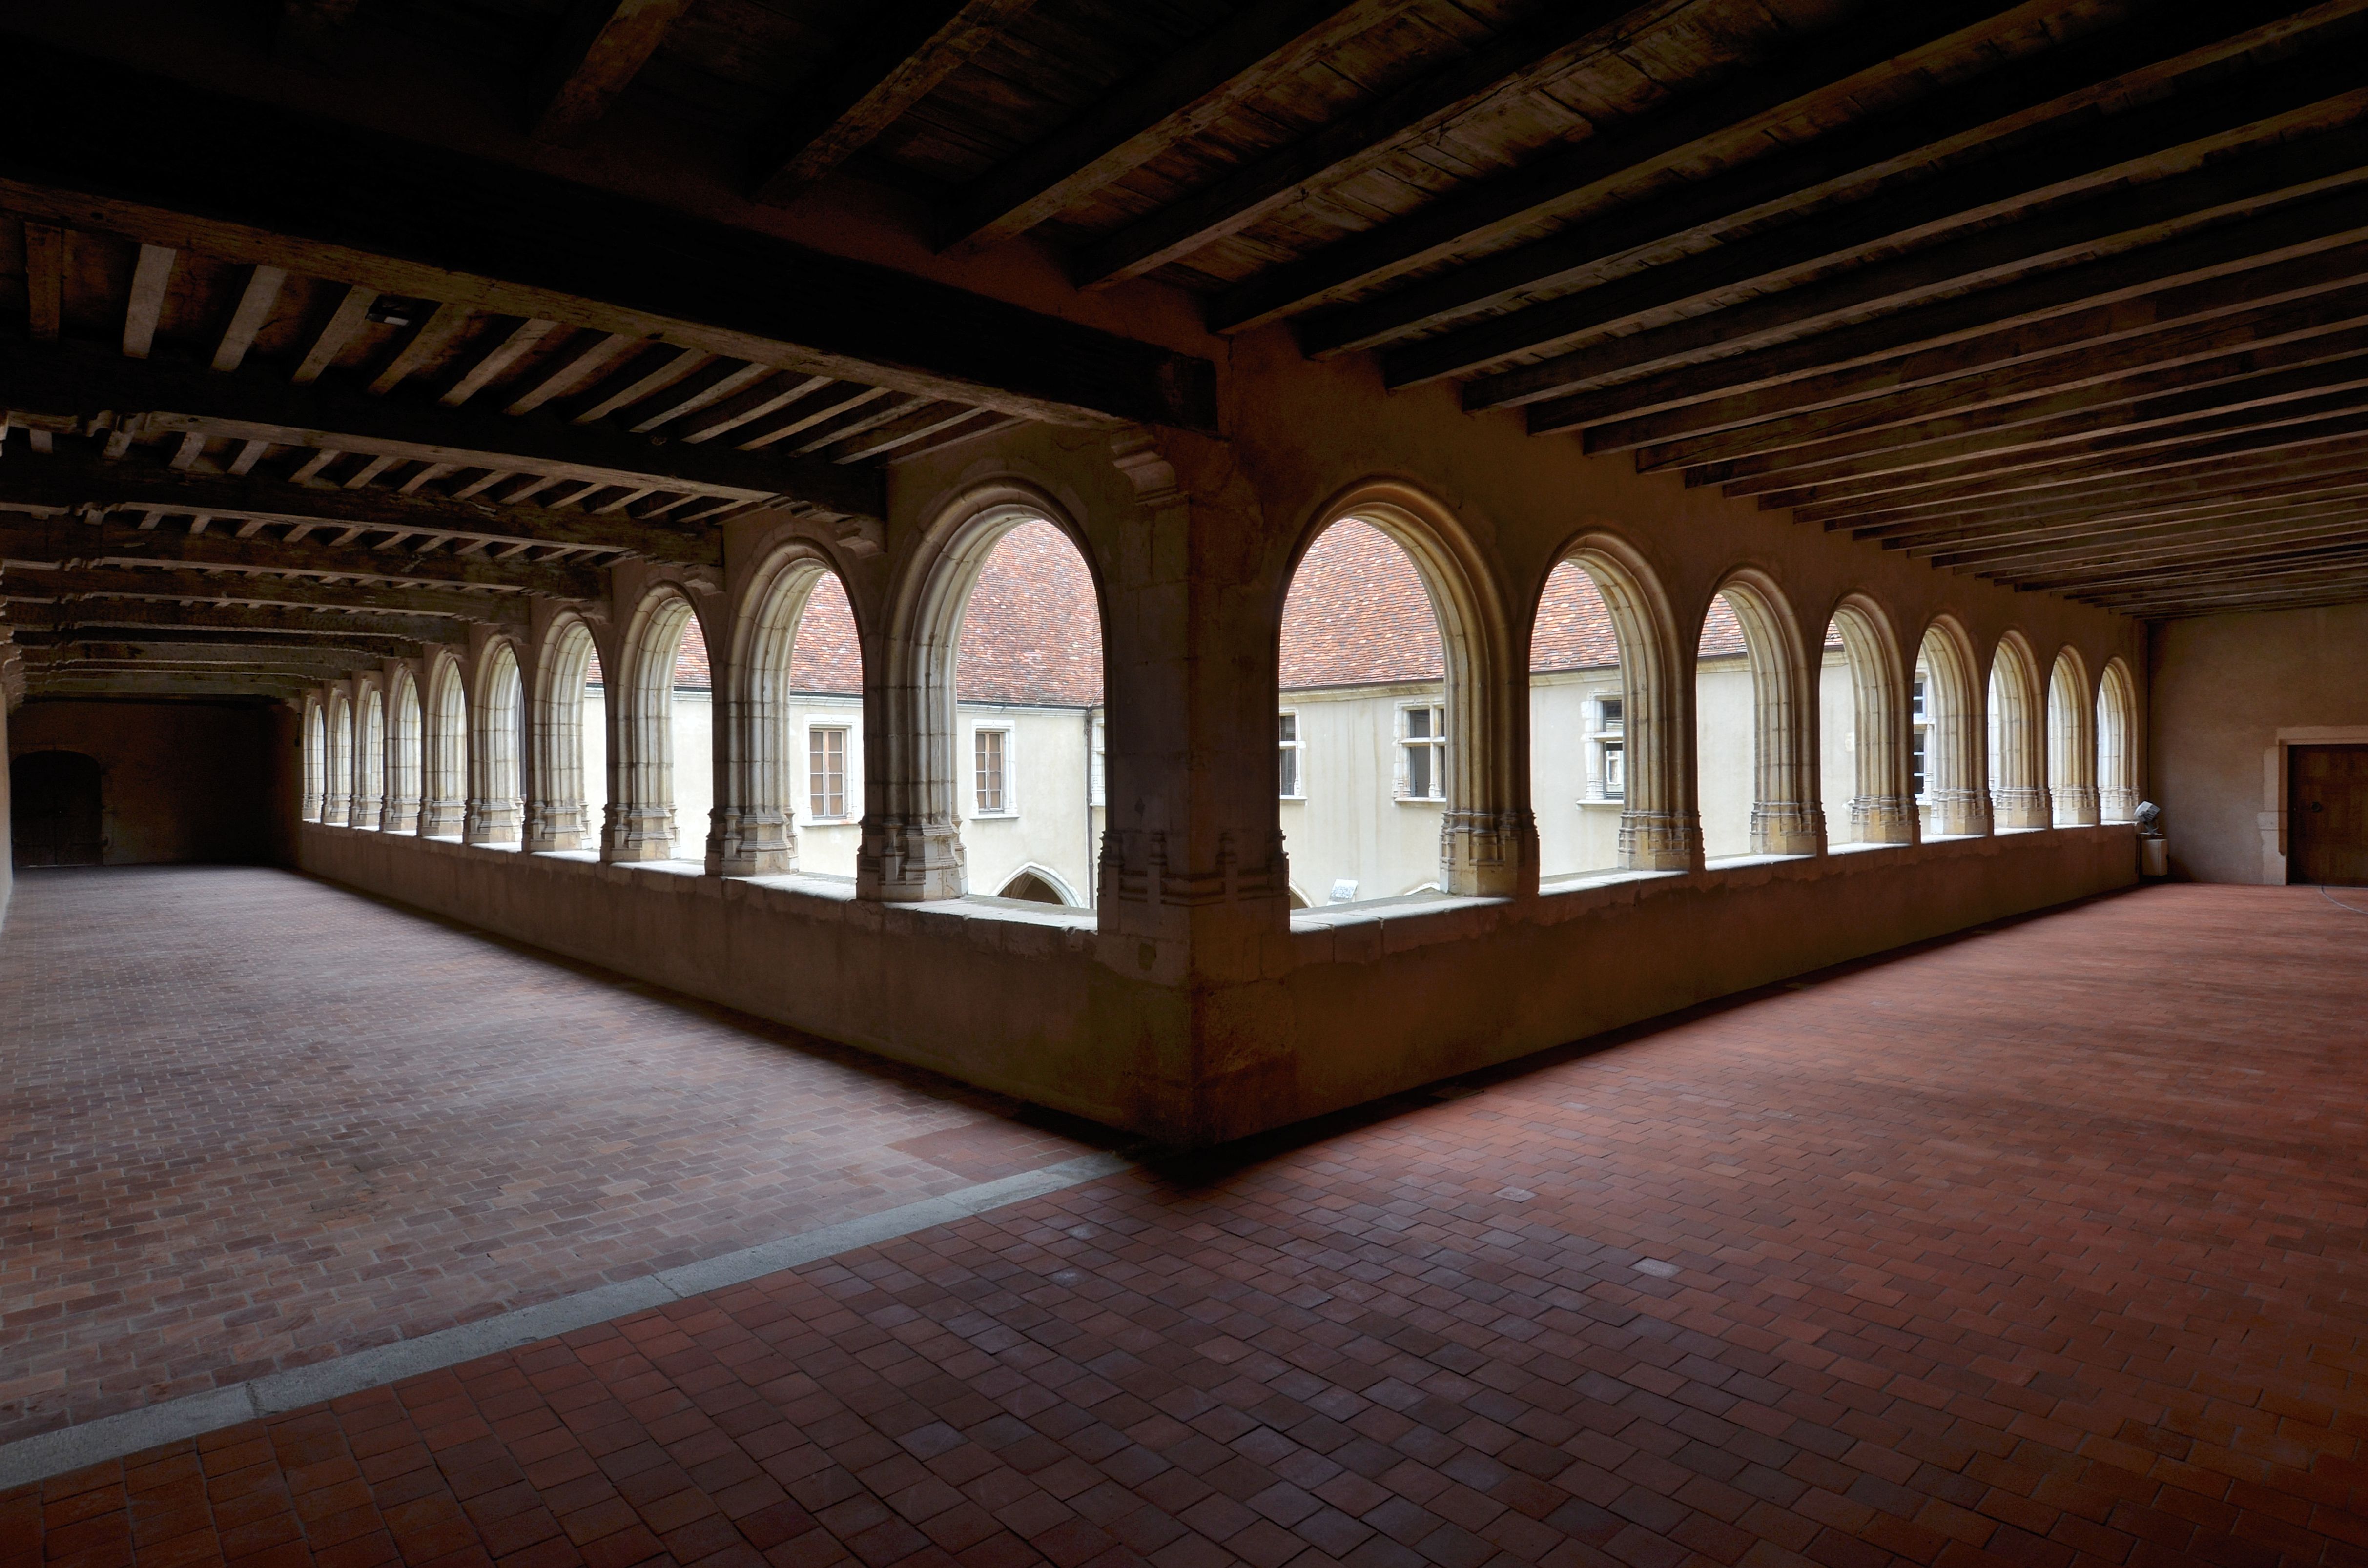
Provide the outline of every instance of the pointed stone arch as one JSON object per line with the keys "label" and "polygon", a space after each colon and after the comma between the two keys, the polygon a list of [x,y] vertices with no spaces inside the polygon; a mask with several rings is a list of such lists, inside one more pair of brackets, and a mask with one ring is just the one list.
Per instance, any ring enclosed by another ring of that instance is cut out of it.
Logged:
{"label": "pointed stone arch", "polygon": [[326,746],[321,820],[327,825],[349,825],[354,790],[353,726],[350,699],[342,683],[330,688],[327,705]]}
{"label": "pointed stone arch", "polygon": [[487,641],[476,658],[473,699],[470,705],[468,792],[463,837],[468,844],[513,846],[520,842],[524,795],[524,702],[523,674],[516,645],[506,636]]}
{"label": "pointed stone arch", "polygon": [[1749,852],[1756,855],[1813,855],[1823,851],[1825,837],[1822,806],[1818,801],[1814,743],[1815,695],[1797,620],[1780,587],[1763,571],[1744,567],[1723,579],[1710,598],[1725,597],[1736,614],[1746,647],[1752,682],[1752,801],[1749,818]]}
{"label": "pointed stone arch", "polygon": [[[1586,573],[1604,604],[1619,653],[1622,695],[1622,741],[1626,771],[1618,841],[1618,864],[1622,869],[1678,871],[1698,865],[1701,846],[1699,819],[1687,781],[1692,763],[1691,702],[1680,690],[1675,672],[1689,667],[1680,651],[1668,598],[1648,563],[1627,541],[1610,532],[1591,530],[1569,541],[1556,556],[1555,566],[1570,563]],[[1545,588],[1543,579],[1531,607],[1532,627]]]}
{"label": "pointed stone arch", "polygon": [[324,794],[328,777],[326,705],[321,691],[307,692],[302,722],[302,791],[301,815],[303,821],[317,823],[324,821]]}
{"label": "pointed stone arch", "polygon": [[940,508],[892,589],[880,643],[881,672],[873,677],[867,651],[864,765],[866,804],[858,858],[858,893],[866,898],[896,903],[956,898],[967,892],[966,856],[961,840],[956,791],[956,680],[960,639],[970,596],[987,560],[1006,534],[1025,524],[1041,521],[1056,528],[1077,550],[1091,581],[1104,649],[1108,647],[1108,594],[1082,527],[1052,495],[1025,481],[1005,477],[972,487]]}
{"label": "pointed stone arch", "polygon": [[385,831],[417,834],[422,800],[422,752],[423,721],[419,684],[413,663],[407,660],[391,665],[387,700],[387,794],[381,819]]}
{"label": "pointed stone arch", "polygon": [[2045,690],[2041,682],[2038,662],[2027,640],[2019,631],[2009,631],[2001,636],[1992,654],[1987,694],[1988,783],[1995,827],[2000,831],[2041,830],[2053,824],[2046,790]]}
{"label": "pointed stone arch", "polygon": [[1954,617],[1943,614],[1932,619],[1919,641],[1915,677],[1922,687],[1922,715],[1916,722],[1923,736],[1925,787],[1919,798],[1920,831],[1924,838],[1987,835],[1993,828],[1987,778],[1985,685],[1979,678],[1980,665],[1966,630]]}
{"label": "pointed stone arch", "polygon": [[438,647],[428,654],[423,717],[423,798],[419,832],[421,836],[454,838],[461,836],[467,799],[469,735],[465,684],[457,650]]}
{"label": "pointed stone arch", "polygon": [[2046,760],[2052,820],[2055,826],[2096,825],[2100,821],[2092,690],[2084,661],[2068,644],[2059,652],[2048,674]]}
{"label": "pointed stone arch", "polygon": [[793,655],[800,627],[814,592],[827,575],[846,584],[837,563],[817,543],[793,540],[778,547],[752,576],[734,618],[734,634],[719,680],[723,763],[716,788],[716,826],[708,849],[707,870],[712,875],[748,876],[782,873],[798,868],[793,805],[797,767],[788,734]]}
{"label": "pointed stone arch", "polygon": [[1463,896],[1513,896],[1536,888],[1537,846],[1527,767],[1528,675],[1515,654],[1516,640],[1502,592],[1483,551],[1451,509],[1416,484],[1386,479],[1362,482],[1328,501],[1298,543],[1271,615],[1279,652],[1283,604],[1302,560],[1323,531],[1350,518],[1374,528],[1406,552],[1424,584],[1439,630],[1442,656],[1442,709],[1446,737],[1439,888]]}
{"label": "pointed stone arch", "polygon": [[1850,681],[1854,749],[1847,841],[1858,844],[1904,844],[1915,842],[1918,822],[1910,769],[1912,737],[1908,670],[1891,619],[1877,601],[1864,593],[1852,593],[1836,605],[1829,622],[1842,644]]}
{"label": "pointed stone arch", "polygon": [[386,764],[385,707],[379,676],[373,673],[357,676],[358,698],[355,730],[355,793],[351,826],[377,831],[384,826]]}
{"label": "pointed stone arch", "polygon": [[604,861],[634,862],[683,858],[678,834],[687,825],[704,835],[704,824],[677,824],[674,802],[674,748],[672,717],[675,661],[684,630],[698,615],[696,602],[679,584],[664,581],[651,585],[637,604],[619,640],[618,669],[609,670],[614,744],[609,755],[609,800],[601,848]]}
{"label": "pointed stone arch", "polygon": [[2114,824],[2133,822],[2142,793],[2135,685],[2126,664],[2117,655],[2107,660],[2100,680],[2096,702],[2097,772],[2100,821]]}
{"label": "pointed stone arch", "polygon": [[578,850],[596,841],[602,825],[590,820],[586,803],[585,689],[589,673],[598,660],[598,640],[589,620],[571,608],[554,616],[543,631],[529,709],[528,743],[532,751],[534,790],[526,806],[525,847],[530,851]]}

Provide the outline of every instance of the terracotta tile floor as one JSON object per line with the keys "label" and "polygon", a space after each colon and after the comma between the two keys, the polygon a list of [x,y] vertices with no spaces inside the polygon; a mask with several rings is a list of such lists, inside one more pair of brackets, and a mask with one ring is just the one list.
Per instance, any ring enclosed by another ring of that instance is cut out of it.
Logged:
{"label": "terracotta tile floor", "polygon": [[148,1453],[0,1497],[0,1562],[548,1564],[666,1562],[864,1568],[1664,1568],[2012,1564],[2032,1568],[2368,1564],[2363,1219],[2368,1219],[2368,921],[2304,890],[2165,887],[2098,903],[1765,996],[1272,1144],[1140,1170],[315,1409]]}
{"label": "terracotta tile floor", "polygon": [[894,1070],[771,1026],[589,973],[282,871],[218,868],[145,868],[22,875],[0,947],[0,1440],[271,1371],[845,1220],[1075,1156],[1087,1148],[1062,1132],[1011,1120],[1012,1104]]}

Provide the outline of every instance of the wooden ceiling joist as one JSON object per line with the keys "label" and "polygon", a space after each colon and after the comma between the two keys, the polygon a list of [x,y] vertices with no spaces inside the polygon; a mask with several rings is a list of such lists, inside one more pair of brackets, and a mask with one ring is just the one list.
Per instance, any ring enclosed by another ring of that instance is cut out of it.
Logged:
{"label": "wooden ceiling joist", "polygon": [[[1509,406],[1551,398],[1614,370],[1646,369],[1710,348],[1749,347],[1843,323],[1859,313],[1898,310],[2008,277],[2152,244],[2195,228],[2368,181],[2368,131],[2347,129],[2319,134],[2058,207],[1696,315],[1660,321],[1660,313],[1728,291],[1768,288],[1820,261],[1830,264],[1873,242],[1862,238],[1837,252],[1829,237],[1890,224],[1889,210],[1914,210],[1914,201],[1867,203],[1869,217],[1828,218],[1725,246],[1572,296],[1383,353],[1384,380],[1395,388],[1470,371],[1523,352],[1548,351],[1551,358],[1466,382],[1467,407]],[[1562,349],[1565,343],[1640,321],[1643,328],[1598,347]]]}
{"label": "wooden ceiling joist", "polygon": [[[2010,69],[1985,74],[1916,100],[1902,110],[1625,204],[1546,238],[1494,251],[1454,269],[1364,301],[1307,315],[1297,327],[1304,350],[1318,358],[1389,340],[1568,288],[1622,255],[1691,243],[1941,161],[1983,133],[2018,132],[2053,114],[2066,131],[2092,131],[2100,97],[2141,93],[2173,73],[2193,71],[2277,37],[2280,20],[2318,9],[2310,0],[2285,0],[2236,16],[2194,6],[2126,24]],[[1669,158],[1711,135],[1732,136],[1763,118],[1771,104],[1810,105],[1849,91],[1872,71],[1900,70],[1899,56],[1945,39],[1987,7],[1898,7],[1816,39],[1736,86],[1705,93],[1590,138],[1544,168],[1508,177],[1492,202],[1487,183],[1446,199],[1474,229],[1451,234],[1459,215],[1427,209],[1358,243],[1334,263],[1328,290],[1370,286],[1416,263],[1435,260],[1552,215],[1573,201],[1661,171]],[[1872,227],[1915,228],[1910,211],[1975,208],[1982,164],[1955,176],[1961,195],[1913,185],[1894,193],[1907,207],[1883,202]],[[1276,293],[1280,280],[1260,279],[1235,291]],[[2112,133],[2137,141],[2124,117]],[[1403,252],[1407,261],[1394,269],[1381,259]],[[1235,324],[1221,302],[1217,325]]]}
{"label": "wooden ceiling joist", "polygon": [[780,203],[792,199],[859,152],[986,44],[1008,20],[1029,4],[1029,0],[880,0],[867,9],[868,19],[819,75],[798,94],[795,107],[760,138],[755,193],[759,200]]}
{"label": "wooden ceiling joist", "polygon": [[1457,59],[1237,169],[1084,248],[1075,269],[1078,281],[1087,286],[1138,276],[1243,230],[1287,202],[1360,165],[1403,148],[1497,94],[1539,85],[1587,52],[1613,43],[1636,20],[1663,9],[1623,0],[1565,0]]}
{"label": "wooden ceiling joist", "polygon": [[303,539],[176,532],[107,522],[98,526],[78,521],[40,524],[0,524],[0,560],[9,564],[166,564],[212,571],[245,571],[354,578],[394,585],[499,587],[581,600],[599,597],[607,586],[599,573],[586,566],[485,556],[361,550]]}
{"label": "wooden ceiling joist", "polygon": [[[899,273],[516,168],[127,71],[21,37],[0,53],[0,205],[40,222],[75,224],[237,263],[270,265],[374,290],[639,337],[1069,425],[1144,422],[1207,430],[1214,427],[1214,368],[1207,361]],[[150,126],[204,125],[205,137],[158,140]],[[72,138],[52,134],[64,122],[83,128]]]}
{"label": "wooden ceiling joist", "polygon": [[9,606],[7,619],[12,625],[55,629],[135,630],[144,633],[170,631],[236,638],[287,637],[376,645],[441,642],[453,636],[453,623],[447,618],[381,611],[359,611],[245,604],[188,605],[123,599],[86,598],[60,603],[19,603]]}
{"label": "wooden ceiling joist", "polygon": [[980,246],[1031,229],[1189,139],[1238,113],[1269,74],[1287,75],[1315,65],[1327,49],[1404,7],[1404,0],[1283,0],[1280,3],[1248,6],[1089,105],[1054,133],[972,182],[944,205],[938,222],[941,246]]}
{"label": "wooden ceiling joist", "polygon": [[149,432],[204,427],[211,435],[550,475],[556,478],[632,485],[655,484],[755,503],[779,502],[875,519],[884,513],[884,483],[876,472],[779,456],[635,439],[610,430],[359,393],[328,384],[298,385],[255,369],[227,374],[155,362],[142,366],[63,345],[0,347],[0,403],[14,409],[90,417],[114,411],[119,432],[131,411],[154,411],[143,428]]}
{"label": "wooden ceiling joist", "polygon": [[11,571],[0,582],[0,599],[53,603],[91,597],[207,605],[252,605],[381,610],[501,625],[524,625],[528,600],[520,595],[448,589],[376,587],[246,574],[212,574],[191,569],[151,570],[125,567]]}
{"label": "wooden ceiling joist", "polygon": [[535,73],[529,93],[529,133],[538,141],[563,145],[580,140],[627,88],[691,0],[575,0]]}

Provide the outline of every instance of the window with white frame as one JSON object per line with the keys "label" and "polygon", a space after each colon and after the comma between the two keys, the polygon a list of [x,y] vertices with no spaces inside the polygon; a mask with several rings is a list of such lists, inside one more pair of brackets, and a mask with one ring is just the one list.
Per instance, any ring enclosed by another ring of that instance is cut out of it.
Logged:
{"label": "window with white frame", "polygon": [[1008,815],[1012,810],[1009,783],[1010,735],[1007,729],[981,727],[973,732],[974,774],[974,813],[980,815]]}
{"label": "window with white frame", "polygon": [[1444,799],[1445,762],[1444,707],[1424,704],[1401,708],[1401,799],[1411,801],[1439,801]]}
{"label": "window with white frame", "polygon": [[1912,724],[1910,759],[1912,790],[1916,799],[1923,801],[1927,794],[1927,767],[1929,721],[1926,677],[1919,672],[1913,682],[1911,703]]}
{"label": "window with white frame", "polygon": [[847,759],[849,731],[846,726],[815,726],[808,729],[810,819],[816,821],[842,820],[848,813],[847,783]]}
{"label": "window with white frame", "polygon": [[1279,715],[1279,794],[1283,800],[1304,799],[1298,718],[1295,712],[1283,712]]}
{"label": "window with white frame", "polygon": [[1606,801],[1624,800],[1624,697],[1604,697],[1596,699],[1596,722],[1597,777],[1600,782],[1600,798]]}

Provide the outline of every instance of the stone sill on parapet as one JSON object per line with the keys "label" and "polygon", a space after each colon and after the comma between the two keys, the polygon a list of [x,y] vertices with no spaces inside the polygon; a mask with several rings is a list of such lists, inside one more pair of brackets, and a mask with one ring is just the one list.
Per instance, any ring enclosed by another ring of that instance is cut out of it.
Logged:
{"label": "stone sill on parapet", "polygon": [[[1293,963],[1330,961],[1481,938],[1508,920],[1554,926],[1679,892],[1756,886],[1776,880],[1811,881],[1832,876],[1873,874],[1907,865],[2011,852],[2073,833],[2135,835],[2135,824],[2112,824],[1929,837],[1915,845],[1858,844],[1831,846],[1824,856],[1725,856],[1699,871],[1606,870],[1551,879],[1533,899],[1454,895],[1430,891],[1356,903],[1292,911],[1286,941]],[[804,872],[743,878],[709,878],[701,862],[688,859],[601,864],[595,850],[520,852],[515,846],[467,846],[453,836],[417,839],[437,854],[496,857],[512,865],[543,863],[554,872],[626,882],[660,879],[682,895],[752,901],[785,914],[891,933],[950,936],[949,922],[971,943],[1022,955],[1091,951],[1099,934],[1097,913],[984,895],[925,903],[886,903],[859,901],[852,878]],[[375,836],[378,831],[305,822],[307,829]]]}

